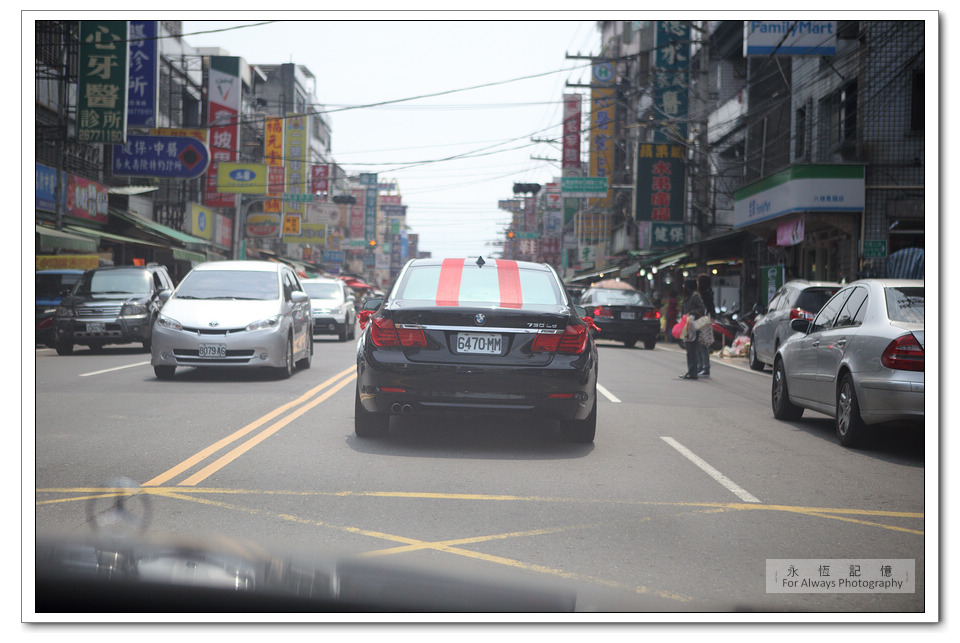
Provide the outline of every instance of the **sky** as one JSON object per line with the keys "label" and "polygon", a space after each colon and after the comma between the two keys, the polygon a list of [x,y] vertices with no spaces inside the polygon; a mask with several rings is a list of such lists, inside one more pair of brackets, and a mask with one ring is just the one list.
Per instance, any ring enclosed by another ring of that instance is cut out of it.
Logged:
{"label": "sky", "polygon": [[[559,159],[563,94],[586,90],[566,88],[566,83],[587,84],[589,76],[588,60],[567,59],[567,55],[598,53],[600,35],[595,21],[547,20],[455,20],[451,21],[402,19],[379,21],[365,20],[372,14],[362,14],[359,20],[288,20],[258,25],[262,20],[232,21],[184,21],[184,40],[193,47],[219,47],[251,64],[293,63],[304,66],[316,76],[318,108],[330,112],[333,160],[349,174],[377,172],[382,180],[396,180],[406,208],[409,232],[419,234],[419,248],[441,258],[492,254],[500,249],[491,245],[509,225],[511,214],[498,208],[498,200],[513,198],[513,183],[547,183],[560,175],[559,164],[531,158]],[[341,108],[423,96],[454,90],[466,90],[389,105],[345,110]],[[532,139],[557,139],[558,144],[534,143]],[[470,152],[474,158],[443,160]]]}

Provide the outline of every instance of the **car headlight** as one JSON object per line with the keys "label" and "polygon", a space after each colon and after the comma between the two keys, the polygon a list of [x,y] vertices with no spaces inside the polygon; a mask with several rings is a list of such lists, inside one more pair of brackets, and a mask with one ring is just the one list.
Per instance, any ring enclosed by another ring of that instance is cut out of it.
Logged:
{"label": "car headlight", "polygon": [[61,318],[70,317],[74,316],[74,308],[67,306],[61,306],[56,309],[55,317]]}
{"label": "car headlight", "polygon": [[270,318],[257,321],[250,324],[246,327],[246,331],[252,331],[277,328],[280,324],[281,316],[278,315]]}
{"label": "car headlight", "polygon": [[182,330],[182,324],[176,320],[172,318],[163,315],[159,315],[156,321],[156,325],[166,329],[177,330]]}
{"label": "car headlight", "polygon": [[139,304],[124,304],[121,310],[121,316],[142,316],[148,313],[146,306]]}

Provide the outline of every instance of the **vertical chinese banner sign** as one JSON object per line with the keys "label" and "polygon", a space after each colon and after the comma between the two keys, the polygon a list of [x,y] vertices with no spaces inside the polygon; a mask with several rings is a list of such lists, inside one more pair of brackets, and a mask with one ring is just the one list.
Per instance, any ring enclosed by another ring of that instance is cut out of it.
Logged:
{"label": "vertical chinese banner sign", "polygon": [[[284,137],[284,144],[286,163],[286,194],[307,194],[307,169],[308,147],[307,143],[308,121],[308,116],[304,114],[288,113],[285,120]],[[302,222],[305,211],[304,202],[284,202],[284,230],[292,230],[298,227],[297,223]]]}
{"label": "vertical chinese banner sign", "polygon": [[[606,177],[608,186],[612,183],[614,126],[616,102],[615,75],[612,62],[598,62],[593,65],[592,74],[591,107],[590,154],[589,176],[594,177]],[[579,238],[582,243],[594,244],[604,236],[604,212],[596,212],[588,214],[581,213]],[[607,197],[589,200],[592,208],[610,208],[613,202],[608,193]]]}
{"label": "vertical chinese banner sign", "polygon": [[[568,94],[563,97],[564,105],[562,159],[562,177],[580,176],[581,168],[581,125],[582,97],[578,94]],[[571,225],[579,203],[579,199],[565,199],[563,205],[563,223],[565,227]]]}
{"label": "vertical chinese banner sign", "polygon": [[238,122],[241,96],[240,61],[239,57],[211,56],[208,79],[208,121],[210,125],[209,145],[211,154],[211,165],[207,172],[207,183],[204,203],[209,207],[231,208],[236,206],[236,194],[217,193],[217,163],[225,161],[236,161],[239,148],[239,129]]}
{"label": "vertical chinese banner sign", "polygon": [[265,160],[268,167],[268,195],[279,197],[265,202],[263,212],[276,213],[282,212],[282,201],[280,197],[285,189],[285,179],[283,149],[284,119],[280,117],[267,117],[265,121],[265,133],[264,148]]}
{"label": "vertical chinese banner sign", "polygon": [[129,67],[128,60],[128,21],[106,21],[96,22],[80,21],[80,53],[79,57],[77,140],[86,143],[121,144],[126,142],[127,111],[126,106]]}
{"label": "vertical chinese banner sign", "polygon": [[127,116],[128,126],[152,128],[157,126],[158,98],[158,21],[130,21],[129,68]]}

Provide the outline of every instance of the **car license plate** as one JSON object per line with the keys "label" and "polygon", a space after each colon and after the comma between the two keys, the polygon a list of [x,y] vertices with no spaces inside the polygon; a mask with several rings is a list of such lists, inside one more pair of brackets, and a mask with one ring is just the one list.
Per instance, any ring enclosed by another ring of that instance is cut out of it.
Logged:
{"label": "car license plate", "polygon": [[632,312],[625,312],[621,313],[621,319],[628,320],[635,320],[636,318],[636,313]]}
{"label": "car license plate", "polygon": [[457,353],[501,354],[502,350],[502,336],[498,334],[457,333]]}
{"label": "car license plate", "polygon": [[204,358],[226,358],[226,349],[224,344],[201,344],[199,347],[199,357]]}
{"label": "car license plate", "polygon": [[86,331],[89,333],[99,333],[104,332],[105,328],[105,323],[86,323]]}

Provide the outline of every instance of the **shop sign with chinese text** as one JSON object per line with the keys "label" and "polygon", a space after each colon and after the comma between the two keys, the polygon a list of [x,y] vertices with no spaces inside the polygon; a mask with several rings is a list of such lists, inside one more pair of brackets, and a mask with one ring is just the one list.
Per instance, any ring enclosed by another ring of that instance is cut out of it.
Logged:
{"label": "shop sign with chinese text", "polygon": [[78,80],[76,133],[78,141],[86,143],[123,143],[126,139],[127,113],[126,105],[129,67],[128,60],[128,21],[81,21]]}
{"label": "shop sign with chinese text", "polygon": [[636,202],[635,214],[638,221],[682,221],[685,190],[685,148],[681,145],[672,145],[664,143],[642,143],[638,146]]}
{"label": "shop sign with chinese text", "polygon": [[158,99],[158,21],[130,21],[128,100],[127,111],[128,127],[155,127],[157,123]]}
{"label": "shop sign with chinese text", "polygon": [[172,179],[189,179],[199,177],[207,170],[210,160],[209,152],[204,144],[195,138],[186,136],[129,135],[126,144],[113,146],[112,173],[116,176],[135,176]]}
{"label": "shop sign with chinese text", "polygon": [[688,127],[686,121],[688,115],[690,75],[690,56],[691,40],[689,23],[682,21],[656,21],[656,46],[653,64],[654,94],[654,108],[661,123],[654,127],[654,142],[674,142],[687,139]]}

